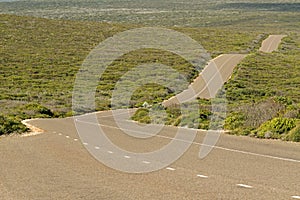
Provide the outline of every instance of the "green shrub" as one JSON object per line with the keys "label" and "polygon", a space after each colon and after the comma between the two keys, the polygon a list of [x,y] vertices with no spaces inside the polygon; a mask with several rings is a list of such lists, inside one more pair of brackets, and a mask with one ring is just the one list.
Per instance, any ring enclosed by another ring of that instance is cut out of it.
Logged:
{"label": "green shrub", "polygon": [[13,133],[22,133],[28,131],[27,127],[23,124],[22,125],[21,121],[13,117],[0,115],[0,135],[8,134]]}
{"label": "green shrub", "polygon": [[30,103],[21,108],[24,115],[26,115],[22,117],[25,118],[41,118],[54,117],[54,113],[48,108],[37,103]]}
{"label": "green shrub", "polygon": [[225,120],[225,129],[228,130],[234,130],[243,126],[244,122],[245,118],[244,120],[244,115],[242,113],[236,112],[232,112],[234,113],[230,113]]}
{"label": "green shrub", "polygon": [[275,101],[287,106],[290,105],[294,104],[293,103],[293,102],[289,97],[277,96],[273,99],[275,99]]}
{"label": "green shrub", "polygon": [[151,118],[149,116],[149,110],[144,108],[141,108],[137,110],[134,114],[131,119],[137,121],[141,123],[145,123],[147,124],[151,123]]}
{"label": "green shrub", "polygon": [[299,124],[294,128],[286,135],[285,139],[289,141],[300,142],[300,124]]}
{"label": "green shrub", "polygon": [[238,127],[240,128],[237,128],[233,130],[229,130],[229,131],[228,133],[232,135],[236,135],[247,136],[251,134],[251,129],[243,127]]}
{"label": "green shrub", "polygon": [[292,130],[296,125],[296,119],[286,118],[275,118],[262,124],[255,132],[258,137],[262,138],[264,137],[277,139],[282,137],[282,135],[288,133],[288,131]]}

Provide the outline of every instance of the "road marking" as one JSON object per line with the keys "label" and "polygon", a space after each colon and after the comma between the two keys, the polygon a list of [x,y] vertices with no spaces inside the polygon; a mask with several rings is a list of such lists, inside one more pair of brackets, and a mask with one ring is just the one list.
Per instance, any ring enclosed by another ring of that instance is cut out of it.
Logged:
{"label": "road marking", "polygon": [[89,143],[84,143],[82,144],[87,146],[88,144]]}
{"label": "road marking", "polygon": [[78,139],[74,139],[74,141],[78,141]]}
{"label": "road marking", "polygon": [[71,136],[67,136],[65,137],[69,139],[70,137]]}
{"label": "road marking", "polygon": [[110,154],[113,154],[113,152],[111,151],[106,151]]}
{"label": "road marking", "polygon": [[171,171],[175,171],[176,169],[169,167],[166,168],[166,169]]}
{"label": "road marking", "polygon": [[209,177],[204,175],[198,174],[197,177],[203,178],[207,178]]}
{"label": "road marking", "polygon": [[[111,115],[116,116],[118,116],[130,113],[130,111],[134,110],[138,110],[136,109],[122,109],[125,110],[121,112],[121,110],[118,114],[116,113],[113,114],[111,111],[111,113],[106,115],[102,115],[98,116],[97,114],[101,114],[106,112],[108,111],[102,111],[90,113],[87,113],[79,116],[77,117],[84,116],[93,115],[91,116],[96,115],[97,115],[97,118],[105,118],[113,116]],[[71,117],[69,118],[73,118],[75,117]]]}
{"label": "road marking", "polygon": [[62,133],[57,134],[60,136],[62,136]]}
{"label": "road marking", "polygon": [[150,164],[150,162],[148,161],[142,161],[142,163],[146,164]]}
{"label": "road marking", "polygon": [[95,146],[95,149],[99,150],[100,148],[101,147]]}
{"label": "road marking", "polygon": [[128,159],[132,157],[128,156],[124,156],[124,158],[127,158]]}
{"label": "road marking", "polygon": [[[207,145],[202,143],[197,142],[193,142],[192,143],[193,144],[202,146],[206,146],[222,150],[227,151],[244,154],[260,157],[268,158],[273,159],[285,161],[292,162],[300,163],[300,160],[298,160],[287,158],[274,156],[263,154],[256,153],[250,152],[234,149],[227,148],[218,146]],[[120,130],[120,127],[115,127],[113,126],[96,123],[84,121],[78,119],[74,119],[77,121],[83,123],[99,126],[111,128]],[[159,135],[155,135],[154,137],[156,137],[173,140],[176,141],[191,143],[190,141],[189,141],[182,139],[178,139],[171,137]],[[122,128],[123,131],[126,130],[145,135],[149,135],[153,136],[153,135],[145,133],[146,132],[137,131],[129,129],[124,129]],[[177,128],[181,128],[183,127],[179,127]]]}
{"label": "road marking", "polygon": [[296,199],[300,199],[300,196],[292,196],[292,198]]}
{"label": "road marking", "polygon": [[252,186],[244,184],[237,184],[237,186],[244,188],[250,189],[253,188]]}
{"label": "road marking", "polygon": [[55,134],[58,132],[54,131],[52,132]]}

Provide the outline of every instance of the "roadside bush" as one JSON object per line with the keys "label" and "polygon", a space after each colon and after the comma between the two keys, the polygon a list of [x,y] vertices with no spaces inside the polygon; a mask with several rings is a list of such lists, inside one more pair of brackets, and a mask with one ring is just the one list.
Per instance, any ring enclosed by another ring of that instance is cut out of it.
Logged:
{"label": "roadside bush", "polygon": [[233,112],[232,114],[231,112],[225,120],[225,129],[228,130],[234,130],[238,128],[243,126],[244,124],[244,119],[245,121],[244,117],[245,118],[243,114],[238,112]]}
{"label": "roadside bush", "polygon": [[300,124],[299,124],[286,135],[285,140],[297,142],[300,142]]}
{"label": "roadside bush", "polygon": [[141,109],[138,109],[132,117],[131,119],[137,121],[141,123],[145,123],[147,124],[151,123],[151,118],[149,116],[149,110],[144,108],[139,108]]}
{"label": "roadside bush", "polygon": [[26,126],[23,124],[22,124],[20,120],[16,119],[13,117],[6,116],[0,115],[0,135],[8,134],[13,133],[22,133],[27,131],[28,130]]}
{"label": "roadside bush", "polygon": [[296,119],[286,118],[275,118],[271,120],[264,123],[256,130],[255,129],[255,134],[257,137],[264,138],[272,138],[277,139],[282,138],[283,135],[287,133],[291,130],[296,127]]}
{"label": "roadside bush", "polygon": [[24,118],[45,118],[54,117],[54,113],[48,108],[37,103],[30,103],[26,105],[22,108],[22,111],[25,116],[22,117]]}

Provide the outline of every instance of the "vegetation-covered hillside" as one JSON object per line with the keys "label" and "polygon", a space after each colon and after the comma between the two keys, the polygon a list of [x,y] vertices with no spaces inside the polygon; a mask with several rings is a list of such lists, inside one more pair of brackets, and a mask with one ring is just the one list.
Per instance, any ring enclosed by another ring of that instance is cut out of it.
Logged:
{"label": "vegetation-covered hillside", "polygon": [[[18,120],[36,117],[60,117],[72,115],[71,109],[72,93],[75,76],[83,61],[91,50],[103,40],[117,33],[135,27],[116,24],[52,20],[30,17],[20,17],[12,15],[0,15],[1,23],[1,58],[0,76],[1,90],[0,94],[1,114],[4,118],[13,118]],[[169,53],[150,50],[140,50],[124,56],[110,66],[104,74],[97,90],[97,110],[109,109],[111,93],[115,83],[124,72],[140,63],[147,63],[155,60],[171,66],[183,73],[190,81],[197,75],[195,69],[180,58]],[[260,43],[264,36],[255,32],[247,32],[205,28],[201,29],[189,29],[177,28],[176,30],[189,35],[200,43],[214,56],[222,53],[239,52],[251,51],[258,48]],[[149,97],[149,93],[155,91],[157,94],[153,101],[160,101],[171,93],[163,88],[153,88],[149,84],[147,89],[140,89],[133,98],[133,106],[138,105]],[[7,133],[3,130],[0,134]]]}
{"label": "vegetation-covered hillside", "polygon": [[[240,53],[249,54],[236,69],[232,78],[226,85],[226,96],[228,100],[228,111],[225,126],[232,133],[267,138],[277,138],[296,141],[300,141],[300,104],[300,73],[300,67],[299,4],[291,0],[277,1],[247,1],[243,0],[225,1],[193,1],[179,2],[175,0],[156,1],[85,1],[81,0],[67,1],[54,1],[38,0],[34,1],[24,1],[0,2],[0,41],[1,51],[0,74],[0,135],[15,132],[23,132],[27,129],[19,122],[23,119],[39,117],[63,117],[72,115],[72,93],[75,76],[83,61],[92,49],[102,41],[122,31],[146,25],[166,26],[190,36],[197,41],[214,57],[223,53]],[[96,110],[110,109],[110,101],[115,84],[125,72],[142,63],[157,62],[171,66],[182,74],[191,82],[197,75],[197,71],[183,59],[171,53],[152,49],[142,49],[123,56],[109,66],[99,82],[96,95]],[[158,104],[174,94],[168,89],[158,85],[148,85],[138,89],[133,95],[130,103],[130,107],[139,107],[145,101],[156,106],[151,109],[161,109]],[[268,34],[287,34],[279,50],[271,54],[259,53],[258,49],[262,41]],[[198,100],[201,107],[200,113],[191,113],[200,125],[195,128],[208,128],[210,114],[210,101]],[[177,125],[183,120],[183,125],[194,127],[187,116],[184,116],[176,108],[168,110],[167,124]],[[133,117],[137,120],[149,123],[148,109],[142,109]],[[53,20],[38,17],[53,18]]]}
{"label": "vegetation-covered hillside", "polygon": [[38,0],[32,1],[20,0],[11,2],[1,3],[0,9],[0,13],[35,16],[49,18],[79,20],[116,22],[121,23],[140,24],[150,26],[170,26],[201,27],[232,26],[232,28],[241,28],[250,30],[254,28],[262,30],[271,28],[280,32],[283,30],[294,30],[298,27],[299,31],[300,24],[299,20],[300,16],[300,3],[293,0],[218,0],[211,1],[209,0],[188,0],[184,1],[172,0],[133,0],[127,1],[105,0],[100,1],[96,0]]}

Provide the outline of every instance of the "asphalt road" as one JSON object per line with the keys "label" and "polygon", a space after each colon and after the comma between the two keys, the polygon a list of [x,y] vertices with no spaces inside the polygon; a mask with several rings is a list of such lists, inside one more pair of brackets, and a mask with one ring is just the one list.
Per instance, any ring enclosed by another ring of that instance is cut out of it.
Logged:
{"label": "asphalt road", "polygon": [[263,41],[261,48],[259,50],[266,53],[271,53],[278,48],[279,45],[281,41],[285,36],[286,38],[286,35],[270,35],[267,39]]}
{"label": "asphalt road", "polygon": [[234,69],[241,60],[247,56],[243,54],[223,54],[211,60],[204,69],[199,75],[191,84],[188,89],[187,89],[173,97],[163,102],[163,105],[166,107],[176,104],[187,102],[195,99],[198,97],[202,98],[207,99],[213,98],[222,87],[230,78],[232,74]]}
{"label": "asphalt road", "polygon": [[[168,126],[164,126],[158,134],[148,138],[143,138],[154,127],[146,128],[140,127],[134,122],[128,121],[121,111],[120,117],[116,123],[110,111],[97,113],[98,121],[91,123],[85,120],[91,116],[87,115],[77,119],[76,124],[81,123],[84,127],[85,132],[78,135],[73,118],[61,119],[41,119],[33,120],[26,122],[43,130],[44,133],[28,137],[12,136],[0,138],[0,199],[6,200],[81,199],[89,200],[110,199],[231,199],[300,199],[300,144],[271,140],[259,140],[254,138],[233,136],[222,134],[216,145],[208,156],[203,159],[199,159],[199,149],[203,147],[202,142],[206,134],[204,131],[181,128],[182,138],[174,140],[178,128]],[[184,154],[173,163],[163,163],[167,158],[153,158],[145,156],[145,158],[136,158],[134,153],[123,154],[97,140],[84,141],[89,134],[100,126],[104,131],[106,136],[112,143],[128,152],[144,153],[156,151],[175,141],[180,146],[186,144],[192,131],[197,133],[191,145]],[[145,166],[145,169],[166,164],[161,170],[137,174],[122,172],[102,164],[106,162],[122,164],[121,167],[140,166]],[[216,67],[225,66],[232,59],[239,62],[245,55],[236,56],[219,56],[220,62]],[[231,71],[219,69],[223,79],[229,78]],[[87,150],[98,155],[102,155],[103,163],[98,161]],[[128,133],[136,136],[140,134],[141,138],[130,136]],[[234,68],[235,64],[230,64],[230,69]],[[202,91],[196,86],[195,90]],[[123,131],[118,127],[123,126]]]}
{"label": "asphalt road", "polygon": [[[215,58],[210,61],[205,68],[199,75],[191,84],[188,89],[187,89],[173,97],[169,99],[164,101],[163,104],[166,107],[176,104],[178,104],[190,101],[198,97],[208,99],[215,97],[217,92],[223,85],[223,84],[229,80],[235,67],[248,55],[242,54],[223,54]],[[282,40],[287,35],[271,35],[263,41],[259,51],[266,53],[271,53],[276,50],[277,50]],[[211,84],[213,81],[215,84]],[[207,86],[210,85],[210,87]]]}
{"label": "asphalt road", "polygon": [[[0,199],[128,199],[290,199],[300,197],[300,144],[283,142],[271,140],[262,140],[246,137],[239,137],[222,134],[215,148],[205,159],[198,159],[199,149],[205,134],[199,130],[193,144],[183,156],[169,166],[161,170],[143,174],[131,174],[118,171],[104,165],[89,154],[84,146],[88,146],[109,155],[110,159],[117,161],[122,159],[129,163],[136,162],[135,158],[117,154],[104,147],[99,147],[94,144],[82,144],[78,135],[72,118],[66,119],[45,119],[29,121],[31,124],[45,130],[43,134],[27,137],[12,136],[0,139],[0,188],[1,194]],[[110,111],[98,113],[98,119],[108,138],[115,144],[122,148],[132,152],[149,152],[161,148],[172,140],[177,129],[173,127],[166,127],[157,135],[147,139],[139,139],[129,136],[118,129]],[[145,165],[151,165],[160,161],[154,160],[146,160]],[[118,122],[121,123],[135,123],[128,121]],[[91,128],[96,125],[90,124]]]}

